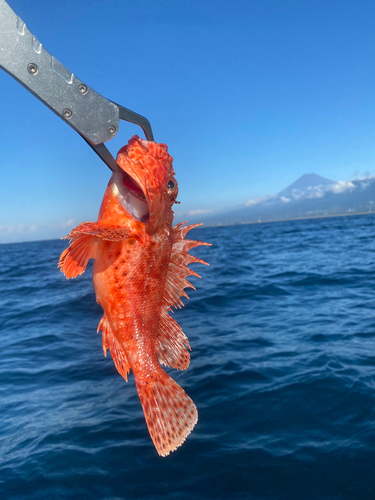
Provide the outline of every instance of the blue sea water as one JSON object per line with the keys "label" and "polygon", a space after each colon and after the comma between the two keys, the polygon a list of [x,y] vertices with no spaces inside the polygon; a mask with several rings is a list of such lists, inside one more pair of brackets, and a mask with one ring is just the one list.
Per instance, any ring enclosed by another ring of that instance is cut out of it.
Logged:
{"label": "blue sea water", "polygon": [[166,458],[158,457],[149,437],[132,376],[127,384],[116,371],[110,355],[104,359],[100,335],[95,333],[102,311],[95,301],[90,270],[75,280],[67,281],[55,266],[66,242],[52,241],[0,245],[0,334],[1,344],[0,379],[0,498],[15,500],[64,499],[172,499],[299,499],[375,499],[375,216],[368,215],[226,227],[194,229],[192,237],[211,242],[214,246],[197,248],[195,253],[212,264],[208,267],[195,264],[194,268],[203,277],[191,279],[198,291],[191,291],[185,308],[174,315],[188,336],[193,349],[190,368],[184,372],[169,370],[197,404],[200,421],[184,445]]}

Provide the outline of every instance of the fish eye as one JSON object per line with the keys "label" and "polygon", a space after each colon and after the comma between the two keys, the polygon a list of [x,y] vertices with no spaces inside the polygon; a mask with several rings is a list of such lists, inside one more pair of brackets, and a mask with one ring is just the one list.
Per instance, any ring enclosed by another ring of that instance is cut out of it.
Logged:
{"label": "fish eye", "polygon": [[175,187],[175,183],[171,180],[169,180],[167,188],[169,190],[173,190]]}

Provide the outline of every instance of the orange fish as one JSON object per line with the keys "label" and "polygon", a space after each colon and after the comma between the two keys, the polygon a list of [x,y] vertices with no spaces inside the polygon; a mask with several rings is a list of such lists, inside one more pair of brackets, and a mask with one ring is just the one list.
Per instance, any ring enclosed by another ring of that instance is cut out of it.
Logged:
{"label": "orange fish", "polygon": [[150,435],[159,454],[165,456],[182,444],[197,422],[197,410],[194,403],[180,386],[161,368],[160,364],[183,370],[188,367],[190,360],[188,339],[177,323],[168,312],[174,307],[182,307],[182,296],[188,297],[184,290],[185,286],[194,288],[185,277],[191,275],[200,276],[186,266],[192,263],[207,263],[187,252],[192,248],[206,243],[185,239],[186,233],[199,224],[185,226],[181,223],[172,228],[173,215],[172,206],[177,200],[178,187],[167,145],[145,141],[135,136],[118,152],[117,161],[123,172],[113,174],[104,195],[97,222],[83,222],[66,237],[71,239],[71,245],[60,255],[59,268],[69,280],[84,272],[90,258],[94,258],[93,279],[97,302],[103,307],[104,314],[98,326],[103,332],[103,345],[104,355],[109,348],[118,372],[126,379],[132,369]]}

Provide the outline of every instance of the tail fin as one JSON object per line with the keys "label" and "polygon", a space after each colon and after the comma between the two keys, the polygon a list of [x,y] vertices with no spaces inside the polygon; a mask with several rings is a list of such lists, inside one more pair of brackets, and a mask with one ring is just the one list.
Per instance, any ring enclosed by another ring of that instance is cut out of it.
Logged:
{"label": "tail fin", "polygon": [[198,420],[198,415],[196,407],[194,403],[180,386],[162,370],[161,370],[156,374],[154,379],[141,382],[136,380],[138,392],[143,408],[146,421],[151,437],[159,455],[166,456],[172,451],[174,451],[181,446],[191,432]]}

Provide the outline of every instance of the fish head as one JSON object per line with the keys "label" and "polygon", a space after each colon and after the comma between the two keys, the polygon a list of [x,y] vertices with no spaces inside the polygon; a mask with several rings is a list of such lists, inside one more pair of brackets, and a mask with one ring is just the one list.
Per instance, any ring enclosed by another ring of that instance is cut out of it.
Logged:
{"label": "fish head", "polygon": [[133,136],[129,141],[118,153],[117,162],[122,172],[114,172],[107,188],[99,215],[99,219],[110,219],[112,223],[121,223],[121,217],[131,218],[147,225],[149,230],[155,231],[172,222],[173,218],[173,212],[172,207],[176,200],[178,193],[178,186],[172,164],[174,159],[168,154],[168,149],[166,145],[140,139],[138,136]]}

